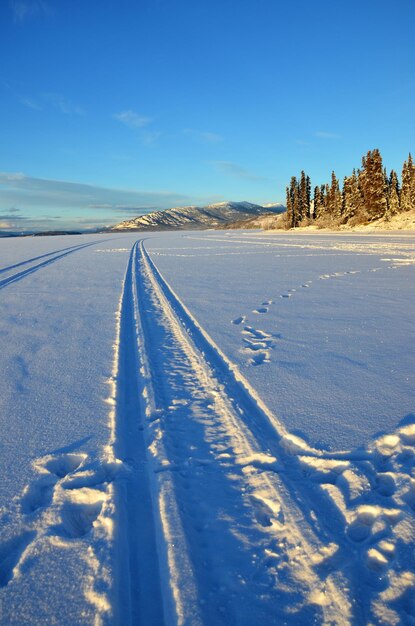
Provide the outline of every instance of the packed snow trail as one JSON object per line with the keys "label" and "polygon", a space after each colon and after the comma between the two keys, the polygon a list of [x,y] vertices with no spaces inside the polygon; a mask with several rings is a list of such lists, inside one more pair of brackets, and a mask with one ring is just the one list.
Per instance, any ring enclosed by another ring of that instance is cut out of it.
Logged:
{"label": "packed snow trail", "polygon": [[86,245],[92,245],[90,244],[79,244],[74,246],[70,246],[42,254],[8,266],[0,268],[0,274],[11,270],[24,265],[28,265],[29,263],[33,263],[41,259],[62,253],[69,250],[74,250],[78,248],[82,247]]}
{"label": "packed snow trail", "polygon": [[[234,376],[222,357],[194,325],[150,261],[142,243],[133,247],[131,271],[126,275],[125,290],[132,288],[136,319],[141,383],[142,407],[133,401],[137,415],[145,411],[144,433],[150,454],[147,461],[141,457],[141,462],[147,465],[147,475],[142,474],[141,485],[153,484],[153,506],[158,509],[160,525],[155,521],[159,559],[158,570],[163,598],[166,623],[191,624],[251,624],[258,620],[268,624],[311,622],[345,624],[352,620],[351,608],[343,578],[327,569],[316,573],[316,558],[321,566],[326,548],[296,504],[297,497],[281,479],[279,459],[271,454],[268,440],[273,429],[257,399]],[[124,323],[131,325],[131,312],[126,314],[125,304],[121,313],[120,351],[128,338]],[[139,507],[140,495],[131,488],[132,499],[126,505],[126,516]],[[133,566],[130,572],[132,588],[140,588],[140,570]],[[124,403],[118,388],[117,401],[121,413]],[[134,367],[133,356],[126,360],[126,367]],[[135,561],[142,565],[147,561],[138,554]],[[151,575],[157,576],[157,566],[151,563]],[[275,442],[281,437],[274,432]],[[136,369],[129,374],[136,377]],[[125,440],[125,432],[118,437]]]}
{"label": "packed snow trail", "polygon": [[125,626],[143,624],[163,624],[163,610],[160,591],[158,559],[154,529],[153,505],[151,500],[149,474],[146,470],[147,455],[143,430],[144,420],[139,373],[138,333],[136,314],[137,309],[135,253],[135,247],[129,261],[125,278],[121,304],[116,368],[115,425],[115,436],[114,453],[117,458],[123,458],[128,479],[119,482],[116,493],[120,514],[118,529],[119,563],[117,578],[118,611],[116,615],[117,622]]}
{"label": "packed snow trail", "polygon": [[[0,280],[0,290],[10,284],[20,280],[36,271],[45,267],[75,252],[96,244],[101,242],[97,241],[68,248],[38,256],[27,260],[1,269],[0,272],[1,274],[12,270],[24,265],[28,265],[32,263],[29,267]],[[39,263],[34,264],[35,261],[47,257],[51,257]]]}

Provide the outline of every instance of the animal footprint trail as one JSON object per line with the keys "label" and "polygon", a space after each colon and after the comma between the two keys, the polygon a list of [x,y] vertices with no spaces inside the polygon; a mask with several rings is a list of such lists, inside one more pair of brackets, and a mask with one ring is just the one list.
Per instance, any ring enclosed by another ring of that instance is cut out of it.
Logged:
{"label": "animal footprint trail", "polygon": [[[359,270],[347,270],[349,271],[337,272],[332,272],[334,273],[320,275],[319,278],[321,280],[328,280],[333,278],[337,278],[350,275],[360,274],[362,272]],[[370,271],[372,270],[367,270]]]}
{"label": "animal footprint trail", "polygon": [[[244,325],[241,332],[243,345],[242,349],[248,356],[248,365],[258,366],[271,361],[271,352],[275,343],[275,337],[282,338],[278,335],[272,335],[254,327],[246,324],[247,318],[244,314],[232,320],[232,324],[237,325]],[[264,315],[268,313],[273,302],[271,299],[263,300],[260,305],[251,311],[255,315]]]}
{"label": "animal footprint trail", "polygon": [[[275,343],[271,335],[261,335],[262,331],[257,330],[250,326],[245,326],[241,333],[248,336],[242,338],[243,344],[242,351],[248,355],[248,365],[258,366],[271,361],[271,352],[274,347]],[[291,288],[278,295],[280,299],[287,300],[299,293],[303,289],[309,289],[313,283],[311,279],[302,283],[296,287]],[[348,270],[319,275],[319,280],[327,280],[335,278],[339,278],[350,275],[360,274],[361,270]],[[274,302],[272,299],[266,299],[250,312],[257,316],[265,315],[269,313],[270,307]],[[241,315],[232,320],[232,324],[239,326],[247,323],[247,316]],[[382,268],[373,268],[366,271],[373,272]],[[274,337],[281,339],[281,335],[275,334]]]}
{"label": "animal footprint trail", "polygon": [[15,570],[21,560],[24,552],[36,535],[35,531],[26,530],[21,533],[21,534],[6,541],[0,545],[0,587],[5,587],[14,578]]}
{"label": "animal footprint trail", "polygon": [[413,539],[408,536],[408,527],[412,528],[415,503],[415,481],[413,477],[413,461],[415,457],[415,421],[398,428],[395,432],[378,437],[359,455],[343,453],[336,458],[330,456],[318,458],[300,457],[312,490],[312,484],[316,483],[339,513],[337,535],[343,533],[353,552],[354,579],[364,581],[370,588],[368,603],[369,610],[374,609],[382,593],[390,596],[390,600],[385,600],[389,610],[394,611],[392,588],[396,579],[395,562],[411,564],[413,556]]}
{"label": "animal footprint trail", "polygon": [[239,325],[245,322],[246,318],[245,316],[240,316],[232,320],[232,324],[237,325]]}
{"label": "animal footprint trail", "polygon": [[69,453],[60,455],[50,455],[38,459],[32,464],[38,476],[26,486],[22,493],[16,519],[20,521],[20,532],[0,544],[0,586],[7,586],[20,571],[22,565],[34,544],[41,538],[57,536],[62,540],[80,539],[89,533],[98,519],[108,498],[107,487],[114,479],[121,463],[88,463],[87,453]]}
{"label": "animal footprint trail", "polygon": [[100,513],[106,497],[105,493],[95,489],[85,488],[81,488],[74,492],[64,501],[61,512],[62,522],[61,526],[54,530],[60,532],[65,536],[72,538],[79,538],[85,536],[92,528]]}
{"label": "animal footprint trail", "polygon": [[84,462],[86,455],[74,454],[68,454],[58,457],[48,456],[35,462],[34,466],[40,476],[25,488],[21,501],[21,508],[23,513],[28,514],[33,513],[39,509],[49,506],[52,502],[55,486],[58,481],[78,469],[80,465]]}
{"label": "animal footprint trail", "polygon": [[258,366],[268,362],[270,362],[270,355],[273,348],[274,342],[272,335],[261,330],[253,328],[252,326],[246,325],[242,331],[243,337],[243,343],[244,345],[243,350],[250,356],[249,361],[250,365]]}
{"label": "animal footprint trail", "polygon": [[261,305],[256,308],[252,311],[252,313],[257,314],[264,314],[269,312],[270,305],[271,305],[273,301],[271,300],[267,300],[263,302],[262,301]]}
{"label": "animal footprint trail", "polygon": [[27,487],[22,497],[21,504],[22,513],[29,514],[33,513],[39,509],[50,505],[52,501],[54,488],[57,481],[56,477],[48,475],[48,476],[43,477],[29,485]]}

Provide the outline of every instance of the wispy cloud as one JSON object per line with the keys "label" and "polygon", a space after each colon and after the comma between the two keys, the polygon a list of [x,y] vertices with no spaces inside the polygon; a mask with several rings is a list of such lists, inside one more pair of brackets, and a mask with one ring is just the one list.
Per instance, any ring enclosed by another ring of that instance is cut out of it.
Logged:
{"label": "wispy cloud", "polygon": [[9,0],[9,5],[12,11],[15,22],[19,22],[38,14],[48,14],[52,11],[49,5],[45,0]]}
{"label": "wispy cloud", "polygon": [[63,95],[59,93],[50,92],[42,94],[42,98],[45,102],[49,104],[64,114],[69,114],[84,115],[85,111],[80,107],[78,105],[74,104]]}
{"label": "wispy cloud", "polygon": [[326,139],[330,139],[334,140],[337,139],[341,139],[341,135],[340,135],[336,133],[324,131],[316,131],[315,134],[316,137]]}
{"label": "wispy cloud", "polygon": [[189,128],[183,130],[184,134],[201,143],[210,144],[215,144],[223,142],[223,137],[215,133],[208,131],[201,131]]}
{"label": "wispy cloud", "polygon": [[28,219],[26,216],[13,214],[7,213],[3,214],[0,214],[0,220],[7,220],[7,221],[11,220],[14,222],[19,221],[23,221]]}
{"label": "wispy cloud", "polygon": [[20,102],[25,106],[28,108],[39,111],[42,110],[42,106],[35,100],[33,98],[27,97],[19,97]]}
{"label": "wispy cloud", "polygon": [[38,111],[53,108],[65,115],[85,115],[85,111],[78,105],[70,101],[67,97],[60,93],[52,92],[46,92],[35,97],[31,96],[21,96],[16,94],[19,101],[28,108]]}
{"label": "wispy cloud", "polygon": [[130,212],[135,211],[137,215],[147,213],[149,209],[153,210],[183,205],[196,204],[211,200],[207,198],[199,198],[166,191],[150,191],[114,189],[79,183],[30,177],[20,173],[11,173],[5,172],[0,174],[0,212],[10,214],[10,207],[23,207],[26,215],[30,209],[38,215],[40,211],[51,210],[55,211],[88,212],[95,211],[108,212],[110,220],[111,213]]}
{"label": "wispy cloud", "polygon": [[301,139],[297,139],[296,141],[295,139],[295,143],[300,146],[305,147],[311,146],[310,145],[310,143]]}
{"label": "wispy cloud", "polygon": [[249,181],[256,182],[264,181],[268,180],[266,177],[258,175],[251,171],[236,163],[228,161],[213,161],[213,165],[217,171],[228,176]]}
{"label": "wispy cloud", "polygon": [[45,219],[41,216],[34,220],[27,215],[22,214],[20,209],[12,207],[5,212],[0,214],[0,230],[3,231],[20,231],[18,232],[29,230],[34,227],[41,229],[45,222],[49,224],[53,217],[48,217]]}
{"label": "wispy cloud", "polygon": [[151,122],[152,118],[137,113],[131,110],[127,110],[119,113],[114,114],[114,118],[129,127],[134,129],[141,128],[148,126]]}
{"label": "wispy cloud", "polygon": [[141,132],[140,136],[142,141],[145,145],[151,145],[155,144],[162,135],[163,134],[161,131],[153,130],[154,131],[148,130],[144,130],[146,131]]}

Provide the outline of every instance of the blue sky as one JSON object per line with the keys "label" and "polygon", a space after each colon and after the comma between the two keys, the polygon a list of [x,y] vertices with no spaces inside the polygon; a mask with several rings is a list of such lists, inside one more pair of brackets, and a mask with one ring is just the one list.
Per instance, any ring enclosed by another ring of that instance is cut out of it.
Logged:
{"label": "blue sky", "polygon": [[224,200],[245,200],[262,203],[285,200],[285,187],[291,176],[304,168],[316,185],[327,181],[333,168],[340,177],[351,172],[367,149],[380,148],[386,166],[400,171],[403,160],[415,149],[415,46],[413,32],[415,4],[412,0],[348,0],[300,0],[294,3],[267,0],[2,0],[0,7],[0,53],[3,61],[0,73],[0,229],[81,227],[110,224],[155,208]]}

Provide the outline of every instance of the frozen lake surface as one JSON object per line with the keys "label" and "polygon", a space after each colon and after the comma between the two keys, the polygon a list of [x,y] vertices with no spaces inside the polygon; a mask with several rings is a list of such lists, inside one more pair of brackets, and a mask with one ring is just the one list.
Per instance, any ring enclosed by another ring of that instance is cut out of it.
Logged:
{"label": "frozen lake surface", "polygon": [[415,489],[415,405],[414,388],[415,236],[407,234],[368,235],[276,234],[247,231],[210,231],[0,239],[1,430],[0,453],[0,624],[252,624],[353,623],[400,624],[415,621],[415,571],[413,566]]}

